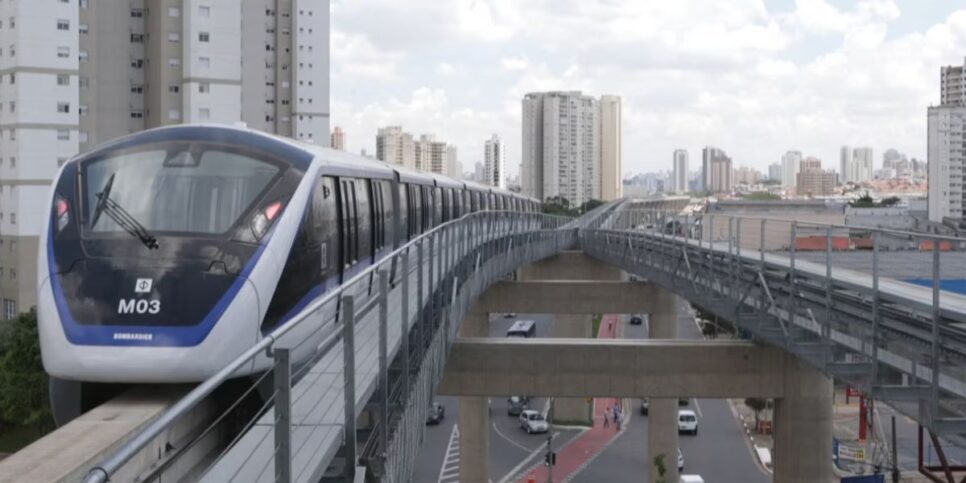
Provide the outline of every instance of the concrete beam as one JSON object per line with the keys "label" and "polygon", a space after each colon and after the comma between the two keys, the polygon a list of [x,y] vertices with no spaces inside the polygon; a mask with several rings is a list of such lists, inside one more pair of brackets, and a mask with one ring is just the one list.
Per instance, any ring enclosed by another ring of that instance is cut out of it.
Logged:
{"label": "concrete beam", "polygon": [[783,376],[784,356],[780,349],[735,341],[634,340],[620,339],[501,339],[467,338],[456,341],[449,357],[439,394],[459,396],[505,396],[516,395],[570,397],[687,397],[710,398],[782,397],[784,392]]}
{"label": "concrete beam", "polygon": [[577,280],[535,280],[531,281],[509,281],[499,282],[491,286],[475,304],[473,311],[494,313],[505,312],[544,314],[599,314],[606,313],[629,314],[647,312],[654,303],[651,299],[653,290],[644,282]]}

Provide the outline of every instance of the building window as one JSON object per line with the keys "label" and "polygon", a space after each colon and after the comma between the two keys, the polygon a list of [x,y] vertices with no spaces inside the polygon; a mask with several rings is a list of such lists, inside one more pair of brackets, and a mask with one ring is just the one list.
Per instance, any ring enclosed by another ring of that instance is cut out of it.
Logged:
{"label": "building window", "polygon": [[181,34],[178,32],[169,32],[168,35],[168,41],[173,42],[179,42],[181,38]]}
{"label": "building window", "polygon": [[[11,211],[10,216],[10,224],[15,226],[16,222],[16,213]],[[15,280],[16,277],[14,269],[11,269],[11,278]]]}
{"label": "building window", "polygon": [[177,109],[169,109],[168,114],[168,119],[171,120],[180,120],[181,118],[181,111]]}
{"label": "building window", "polygon": [[199,93],[209,93],[210,91],[210,84],[208,83],[199,83],[198,87]]}
{"label": "building window", "polygon": [[64,157],[59,157],[57,160],[57,165],[58,167],[62,167],[66,162],[68,158]]}
{"label": "building window", "polygon": [[57,30],[67,31],[70,29],[70,25],[69,20],[63,19],[58,19],[56,24],[57,26]]}
{"label": "building window", "polygon": [[136,9],[136,8],[131,10],[131,17],[136,18],[142,18],[143,16],[143,10],[141,9]]}
{"label": "building window", "polygon": [[204,18],[208,18],[210,15],[210,7],[208,6],[199,6],[199,16]]}
{"label": "building window", "polygon": [[10,76],[10,84],[12,85],[16,83],[16,78],[15,73],[11,73]]}
{"label": "building window", "polygon": [[10,101],[9,106],[11,114],[12,113],[16,112],[16,102],[14,101]]}
{"label": "building window", "polygon": [[10,29],[11,27],[11,29],[15,28],[15,17],[10,17],[8,23]]}
{"label": "building window", "polygon": [[144,93],[143,92],[143,85],[141,84],[132,84],[131,87],[131,93],[140,94]]}
{"label": "building window", "polygon": [[210,58],[208,57],[199,57],[198,62],[199,60],[199,65],[204,68],[210,68]]}
{"label": "building window", "polygon": [[130,113],[130,117],[133,119],[139,119],[143,118],[143,111],[139,110],[132,110]]}
{"label": "building window", "polygon": [[60,58],[69,58],[70,56],[70,48],[66,46],[61,46],[57,47],[57,57]]}
{"label": "building window", "polygon": [[133,43],[143,43],[144,38],[144,34],[138,33],[131,33],[130,36],[130,41]]}
{"label": "building window", "polygon": [[86,105],[80,105],[78,108],[78,112],[80,116],[87,116],[88,114],[88,106]]}
{"label": "building window", "polygon": [[[10,140],[16,140],[16,129],[11,129],[9,133]],[[14,164],[14,162],[12,162],[12,167]]]}
{"label": "building window", "polygon": [[134,68],[139,69],[143,67],[143,59],[133,59],[131,62],[131,67]]}
{"label": "building window", "polygon": [[175,68],[179,68],[181,65],[181,60],[178,58],[170,58],[169,61],[169,66]]}
{"label": "building window", "polygon": [[88,32],[88,25],[86,24],[79,24],[78,29],[79,33],[82,34],[87,34]]}
{"label": "building window", "polygon": [[199,41],[207,43],[210,39],[210,36],[208,32],[199,32]]}
{"label": "building window", "polygon": [[79,78],[79,85],[81,89],[87,89],[89,86],[89,78],[85,76],[83,76]]}
{"label": "building window", "polygon": [[70,131],[65,129],[58,129],[57,132],[57,139],[60,140],[70,140]]}
{"label": "building window", "polygon": [[205,121],[210,119],[210,109],[204,108],[200,108],[198,114],[199,120]]}
{"label": "building window", "polygon": [[79,52],[79,61],[82,62],[87,62],[89,57],[88,51],[84,50]]}
{"label": "building window", "polygon": [[58,102],[57,105],[57,112],[60,113],[70,113],[70,107],[69,103],[63,102]]}
{"label": "building window", "polygon": [[[10,158],[10,164],[11,168],[15,168],[16,166],[16,157],[12,156]],[[11,133],[11,139],[15,138],[14,137]]]}
{"label": "building window", "polygon": [[171,17],[180,17],[181,13],[181,11],[179,7],[169,7],[168,11],[168,15]]}
{"label": "building window", "polygon": [[57,74],[57,85],[60,86],[69,86],[70,84],[70,76],[67,74]]}
{"label": "building window", "polygon": [[169,93],[173,93],[176,94],[180,92],[180,86],[178,85],[169,85]]}
{"label": "building window", "polygon": [[9,48],[9,53],[10,57],[15,57],[16,55],[16,46],[13,44],[11,44]]}

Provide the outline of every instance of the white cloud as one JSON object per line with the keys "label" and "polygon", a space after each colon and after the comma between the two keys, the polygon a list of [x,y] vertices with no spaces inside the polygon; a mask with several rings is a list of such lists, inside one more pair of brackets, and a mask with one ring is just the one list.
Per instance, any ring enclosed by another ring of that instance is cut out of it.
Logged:
{"label": "white cloud", "polygon": [[827,0],[798,0],[790,11],[771,10],[764,0],[691,0],[648,2],[632,0],[569,1],[553,0],[446,0],[399,2],[395,0],[339,0],[333,19],[333,122],[348,130],[353,147],[373,146],[376,127],[399,123],[412,133],[432,132],[459,146],[461,159],[468,170],[480,156],[483,140],[496,131],[506,139],[511,173],[518,169],[520,144],[520,102],[524,93],[541,90],[582,90],[591,95],[618,94],[624,98],[625,167],[634,171],[668,169],[673,148],[688,147],[695,159],[704,144],[720,145],[739,163],[764,168],[788,149],[799,149],[822,158],[827,167],[837,166],[837,148],[843,144],[872,145],[878,153],[891,146],[912,156],[925,155],[925,108],[938,98],[938,66],[962,62],[966,51],[966,10],[955,12],[898,36],[889,31],[902,14],[894,0],[865,0],[841,9]]}

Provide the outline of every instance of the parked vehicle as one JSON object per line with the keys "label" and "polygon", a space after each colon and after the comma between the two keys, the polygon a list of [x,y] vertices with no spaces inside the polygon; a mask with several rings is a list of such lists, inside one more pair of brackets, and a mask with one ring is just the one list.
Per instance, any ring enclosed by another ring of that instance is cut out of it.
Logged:
{"label": "parked vehicle", "polygon": [[435,425],[440,423],[445,417],[445,408],[438,402],[433,402],[430,407],[429,415],[426,424],[429,425]]}
{"label": "parked vehicle", "polygon": [[698,422],[696,413],[691,410],[678,410],[678,427],[679,433],[689,433],[694,435],[698,435]]}
{"label": "parked vehicle", "polygon": [[518,315],[515,313],[505,313],[504,316],[504,318],[514,318]]}
{"label": "parked vehicle", "polygon": [[534,320],[518,320],[507,330],[506,337],[515,337],[530,338],[536,336],[536,328]]}
{"label": "parked vehicle", "polygon": [[510,396],[507,401],[507,411],[508,415],[513,416],[519,416],[522,412],[528,408],[529,398],[525,396]]}
{"label": "parked vehicle", "polygon": [[640,407],[641,413],[642,415],[647,416],[648,414],[648,399],[646,398],[642,398]]}
{"label": "parked vehicle", "polygon": [[689,403],[689,398],[679,398],[678,401],[679,406],[687,406]]}
{"label": "parked vehicle", "polygon": [[542,414],[538,411],[530,409],[522,411],[519,417],[521,428],[529,434],[540,433],[545,433],[549,431],[549,425]]}
{"label": "parked vehicle", "polygon": [[646,316],[646,314],[636,314],[631,316],[630,321],[629,321],[631,325],[642,325],[643,321]]}
{"label": "parked vehicle", "polygon": [[680,479],[680,483],[703,483],[706,481],[699,475],[681,475]]}
{"label": "parked vehicle", "polygon": [[680,449],[679,447],[678,449],[678,463],[679,475],[684,468],[684,459],[683,454]]}

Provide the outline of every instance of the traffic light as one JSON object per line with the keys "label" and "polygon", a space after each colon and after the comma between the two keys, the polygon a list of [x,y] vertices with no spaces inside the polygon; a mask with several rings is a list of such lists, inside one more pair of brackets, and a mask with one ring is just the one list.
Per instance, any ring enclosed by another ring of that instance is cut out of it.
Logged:
{"label": "traffic light", "polygon": [[545,455],[545,466],[555,466],[556,462],[556,452],[552,452]]}

